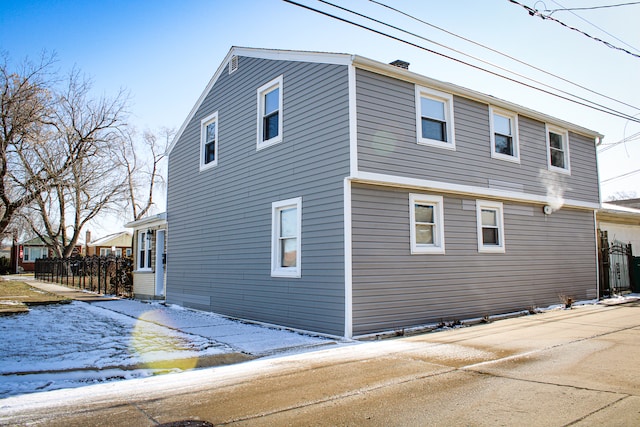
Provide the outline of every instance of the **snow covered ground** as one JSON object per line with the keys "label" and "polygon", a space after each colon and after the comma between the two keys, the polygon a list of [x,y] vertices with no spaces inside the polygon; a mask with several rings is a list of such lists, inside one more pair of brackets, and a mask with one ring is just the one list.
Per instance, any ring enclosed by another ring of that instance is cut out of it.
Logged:
{"label": "snow covered ground", "polygon": [[[301,351],[336,342],[327,338],[309,335],[232,320],[219,315],[160,304],[128,300],[118,300],[92,303],[76,302],[32,307],[29,313],[0,317],[0,398],[41,391],[78,387],[91,384],[156,375],[193,369],[200,359],[239,353],[258,357],[295,351]],[[177,367],[168,370],[162,361],[181,360]]]}
{"label": "snow covered ground", "polygon": [[[167,373],[191,371],[200,360],[239,353],[259,357],[298,353],[337,343],[329,338],[310,335],[233,320],[216,314],[160,304],[128,300],[116,300],[90,303],[79,302],[33,307],[29,313],[0,317],[0,399],[35,392],[77,387],[120,380],[149,377]],[[632,294],[600,301],[577,302],[573,306],[595,304],[614,305],[640,299],[640,295]],[[179,364],[168,370],[162,361],[180,359]],[[562,309],[562,304],[539,311]]]}

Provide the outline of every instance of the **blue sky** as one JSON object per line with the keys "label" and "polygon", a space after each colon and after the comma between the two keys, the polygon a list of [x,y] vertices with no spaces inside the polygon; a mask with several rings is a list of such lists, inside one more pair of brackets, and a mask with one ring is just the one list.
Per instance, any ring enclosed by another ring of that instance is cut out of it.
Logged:
{"label": "blue sky", "polygon": [[[437,56],[278,0],[70,1],[0,0],[0,46],[16,63],[25,57],[36,58],[44,50],[56,52],[60,69],[66,71],[75,65],[92,78],[96,94],[115,94],[121,87],[131,92],[132,122],[140,129],[179,128],[230,47],[237,46],[353,53],[384,62],[400,59],[410,62],[413,71],[493,95],[595,130],[605,135],[605,143],[615,142],[640,131],[640,125],[550,97]],[[433,24],[484,44],[631,105],[640,106],[640,59],[612,49],[555,23],[529,16],[523,8],[506,0],[382,1]],[[640,110],[615,104],[523,67],[432,28],[408,19],[366,0],[332,0],[342,5],[415,32],[423,36],[605,104],[631,115],[640,114]],[[640,5],[575,12],[611,34],[606,34],[568,12],[554,12],[554,17],[598,37],[631,50],[613,37],[640,49]],[[634,140],[600,154],[600,175],[603,180],[640,168],[640,140]],[[601,188],[604,198],[617,191],[636,192],[640,197],[640,173],[627,178],[608,182]],[[611,0],[556,0],[567,8],[619,3]],[[366,22],[315,0],[298,0],[304,4],[361,22]],[[536,1],[520,0],[525,4],[543,9],[560,8],[554,0]],[[461,58],[458,54],[414,38],[420,45]],[[365,23],[390,32],[397,33],[374,24]]]}

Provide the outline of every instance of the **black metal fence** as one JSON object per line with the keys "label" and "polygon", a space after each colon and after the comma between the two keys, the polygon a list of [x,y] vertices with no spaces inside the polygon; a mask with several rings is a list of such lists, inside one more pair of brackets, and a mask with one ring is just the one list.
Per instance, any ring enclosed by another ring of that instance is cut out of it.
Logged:
{"label": "black metal fence", "polygon": [[608,240],[608,235],[607,231],[601,231],[600,234],[599,256],[600,284],[600,297],[607,297],[634,290],[634,277],[632,269],[633,262],[632,251],[632,245],[619,242],[610,243]]}
{"label": "black metal fence", "polygon": [[99,293],[129,297],[133,297],[133,284],[132,280],[133,262],[131,258],[110,256],[91,256],[87,257],[57,258],[44,258],[35,260],[35,279],[46,281]]}

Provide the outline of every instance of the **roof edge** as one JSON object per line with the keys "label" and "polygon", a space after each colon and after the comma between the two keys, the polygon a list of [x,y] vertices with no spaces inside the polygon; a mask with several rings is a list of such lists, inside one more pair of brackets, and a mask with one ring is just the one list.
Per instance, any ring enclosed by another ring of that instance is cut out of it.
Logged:
{"label": "roof edge", "polygon": [[152,216],[129,222],[124,225],[125,228],[137,228],[145,226],[153,226],[162,225],[167,223],[167,216],[166,212],[165,212]]}

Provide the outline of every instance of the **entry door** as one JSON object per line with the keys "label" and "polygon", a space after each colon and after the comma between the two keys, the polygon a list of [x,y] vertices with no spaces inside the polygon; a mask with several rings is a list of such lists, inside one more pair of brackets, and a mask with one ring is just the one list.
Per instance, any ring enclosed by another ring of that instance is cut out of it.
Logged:
{"label": "entry door", "polygon": [[165,236],[165,230],[157,230],[156,237],[156,247],[155,276],[155,296],[164,296],[165,294],[164,289],[165,263],[163,262],[164,258]]}

